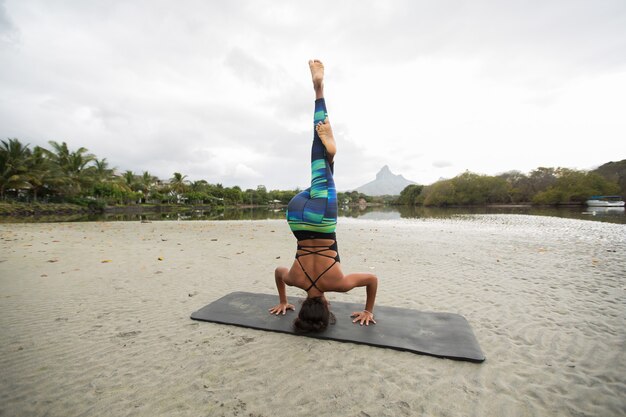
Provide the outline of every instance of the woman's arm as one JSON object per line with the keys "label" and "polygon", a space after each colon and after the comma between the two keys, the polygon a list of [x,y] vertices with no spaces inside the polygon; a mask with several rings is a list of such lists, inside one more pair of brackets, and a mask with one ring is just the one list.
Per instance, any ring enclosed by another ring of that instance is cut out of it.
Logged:
{"label": "woman's arm", "polygon": [[369,321],[376,323],[373,312],[377,290],[378,280],[374,274],[362,273],[356,273],[345,275],[342,281],[341,291],[346,292],[356,287],[366,286],[366,301],[364,310],[359,312],[353,312],[351,317],[354,317],[353,323],[359,322],[361,325],[364,324],[369,325]]}
{"label": "woman's arm", "polygon": [[279,304],[269,309],[270,314],[285,314],[287,310],[295,310],[295,307],[287,302],[286,287],[284,279],[287,275],[289,270],[284,267],[280,267],[275,269],[275,281],[279,296]]}

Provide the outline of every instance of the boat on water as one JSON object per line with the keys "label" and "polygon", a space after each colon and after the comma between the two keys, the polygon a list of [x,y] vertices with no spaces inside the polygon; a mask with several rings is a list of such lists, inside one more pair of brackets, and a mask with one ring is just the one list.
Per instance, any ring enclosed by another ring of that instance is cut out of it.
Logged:
{"label": "boat on water", "polygon": [[625,207],[625,202],[623,201],[621,196],[591,196],[586,202],[587,206],[592,207]]}

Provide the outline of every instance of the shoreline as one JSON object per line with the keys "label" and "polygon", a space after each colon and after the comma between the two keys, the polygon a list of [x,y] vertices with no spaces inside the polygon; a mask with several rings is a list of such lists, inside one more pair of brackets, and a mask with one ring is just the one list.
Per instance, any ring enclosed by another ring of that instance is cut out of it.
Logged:
{"label": "shoreline", "polygon": [[[0,414],[15,415],[221,415],[287,416],[330,415],[419,415],[478,416],[499,415],[620,416],[626,407],[623,394],[626,383],[623,316],[626,261],[626,226],[550,217],[484,215],[465,218],[375,221],[343,219],[337,230],[343,272],[372,271],[379,276],[378,305],[462,314],[469,322],[488,361],[478,365],[391,350],[191,321],[190,313],[228,293],[239,290],[275,294],[273,268],[292,263],[296,243],[283,220],[166,222],[106,222],[21,224],[0,224],[0,363],[4,372],[0,382]],[[329,294],[331,301],[364,302],[364,292],[357,289],[347,294]],[[288,287],[288,296],[302,296],[302,292]]]}
{"label": "shoreline", "polygon": [[[102,208],[96,208],[70,203],[50,203],[34,202],[30,203],[18,202],[0,202],[0,216],[23,217],[29,217],[45,215],[80,214],[145,214],[183,212],[196,210],[239,209],[257,209],[261,208],[274,209],[285,209],[287,204],[276,204],[256,205],[252,204],[228,205],[208,205],[204,204],[198,205],[156,204],[141,204],[117,206],[106,206]],[[584,207],[585,203],[556,204],[552,205],[526,203],[506,204],[462,205],[430,206],[416,205],[412,206],[378,203],[367,203],[363,205],[353,203],[344,206],[349,208],[368,207],[391,207],[435,209],[445,209],[506,208],[553,208]]]}

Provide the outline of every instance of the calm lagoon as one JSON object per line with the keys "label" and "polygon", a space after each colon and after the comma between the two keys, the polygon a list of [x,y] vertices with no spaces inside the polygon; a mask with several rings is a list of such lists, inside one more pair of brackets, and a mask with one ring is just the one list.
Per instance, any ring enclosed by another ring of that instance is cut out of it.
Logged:
{"label": "calm lagoon", "polygon": [[[368,220],[392,220],[434,218],[450,218],[471,215],[494,214],[505,214],[559,217],[622,224],[626,224],[626,213],[623,207],[617,208],[592,208],[581,206],[559,207],[504,206],[490,207],[440,208],[390,206],[388,207],[370,207],[363,209],[353,207],[340,209],[340,217]],[[221,208],[214,210],[192,210],[173,213],[157,213],[99,214],[95,215],[81,214],[20,217],[0,217],[0,223],[21,223],[95,221],[153,221],[168,220],[173,221],[216,220],[250,220],[285,219],[285,209],[269,209],[265,207],[255,208]]]}

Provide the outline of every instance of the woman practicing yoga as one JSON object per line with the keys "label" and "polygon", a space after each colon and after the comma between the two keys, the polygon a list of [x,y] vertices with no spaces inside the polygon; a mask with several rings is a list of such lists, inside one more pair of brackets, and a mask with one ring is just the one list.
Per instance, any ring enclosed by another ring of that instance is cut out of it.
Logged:
{"label": "woman practicing yoga", "polygon": [[375,323],[373,311],[377,289],[377,276],[367,273],[357,273],[344,275],[341,269],[335,232],[337,221],[337,195],[333,177],[336,146],[331,127],[328,121],[323,88],[324,66],[318,59],[309,61],[316,98],[314,118],[314,136],[311,154],[311,186],[294,197],[289,203],[287,209],[287,221],[298,242],[295,260],[291,268],[279,267],[275,269],[275,280],[279,295],[279,304],[269,309],[271,314],[285,314],[287,310],[295,310],[294,306],[288,303],[286,293],[286,285],[299,287],[307,292],[307,298],[303,303],[294,324],[296,330],[302,332],[319,332],[325,330],[332,315],[329,310],[329,303],[323,294],[328,291],[346,292],[356,287],[366,287],[366,301],[364,310],[352,313],[353,322],[363,324]]}

